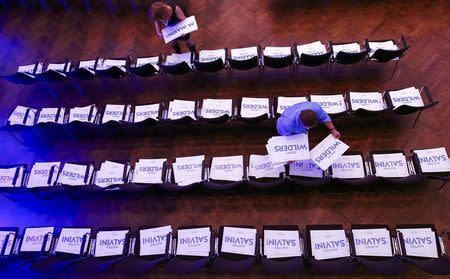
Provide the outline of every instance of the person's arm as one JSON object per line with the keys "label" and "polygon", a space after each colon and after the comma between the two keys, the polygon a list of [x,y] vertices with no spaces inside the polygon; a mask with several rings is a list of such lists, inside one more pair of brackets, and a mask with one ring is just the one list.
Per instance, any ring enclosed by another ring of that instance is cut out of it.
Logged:
{"label": "person's arm", "polygon": [[176,6],[175,9],[176,17],[177,15],[178,19],[182,20],[186,19],[186,16],[182,10],[179,6]]}
{"label": "person's arm", "polygon": [[339,131],[337,131],[332,122],[333,121],[326,121],[328,122],[323,122],[324,125],[329,129],[331,134],[337,139],[341,138],[340,137],[340,135]]}
{"label": "person's arm", "polygon": [[162,38],[163,38],[163,37],[160,24],[158,21],[154,21],[155,28],[158,36]]}

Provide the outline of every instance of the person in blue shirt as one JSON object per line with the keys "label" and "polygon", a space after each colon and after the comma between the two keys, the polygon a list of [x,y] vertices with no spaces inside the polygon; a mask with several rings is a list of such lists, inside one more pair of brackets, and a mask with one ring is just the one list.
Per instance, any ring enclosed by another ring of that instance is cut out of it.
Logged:
{"label": "person in blue shirt", "polygon": [[305,101],[305,102],[298,103],[286,109],[279,118],[277,122],[277,130],[280,136],[287,136],[295,134],[306,133],[308,132],[308,130],[317,126],[318,122],[322,123],[329,129],[331,133],[336,139],[340,139],[340,133],[336,129],[333,124],[328,114],[324,111],[322,107],[316,103],[310,102]]}

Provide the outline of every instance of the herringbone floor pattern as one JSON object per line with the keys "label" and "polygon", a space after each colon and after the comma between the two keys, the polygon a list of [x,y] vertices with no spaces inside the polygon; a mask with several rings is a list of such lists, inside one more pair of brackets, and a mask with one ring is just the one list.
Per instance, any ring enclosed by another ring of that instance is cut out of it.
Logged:
{"label": "herringbone floor pattern", "polygon": [[[67,106],[114,103],[140,104],[173,99],[231,98],[261,96],[324,94],[352,91],[370,91],[427,85],[439,105],[424,112],[415,129],[410,129],[415,116],[391,116],[373,120],[337,120],[336,125],[341,131],[343,140],[354,150],[405,149],[445,146],[449,152],[450,81],[449,68],[450,60],[449,1],[300,1],[278,0],[219,1],[191,0],[190,12],[196,16],[200,30],[191,35],[198,49],[234,48],[259,44],[263,46],[284,46],[316,40],[340,42],[365,39],[396,39],[403,34],[413,47],[400,63],[394,79],[389,78],[394,64],[358,66],[335,66],[332,75],[327,75],[326,69],[300,69],[297,79],[289,79],[287,70],[268,70],[261,81],[256,71],[236,73],[232,82],[227,82],[225,73],[170,78],[169,83],[157,77],[148,79],[98,80],[83,82],[69,81],[60,85],[39,84],[20,90],[12,84],[0,80],[0,115],[2,122],[17,104],[37,107],[63,105]],[[110,197],[101,199],[87,197],[80,200],[35,200],[27,204],[13,203],[1,197],[0,226],[50,225],[124,225],[137,226],[143,224],[211,224],[217,229],[220,224],[254,224],[260,228],[263,224],[288,224],[341,223],[348,227],[353,223],[386,223],[392,226],[398,223],[434,223],[440,231],[450,226],[450,192],[448,187],[438,191],[439,183],[429,182],[407,191],[330,193],[260,193],[192,194],[177,197],[153,196]],[[17,1],[16,7],[9,7],[6,1],[0,1],[0,74],[13,72],[19,64],[38,61],[51,62],[71,58],[75,60],[102,57],[144,56],[171,52],[156,35],[145,9],[145,1]],[[265,141],[276,132],[274,128],[266,126],[255,129],[246,129],[237,137],[222,131],[200,136],[187,129],[175,130],[171,133],[125,141],[121,139],[91,139],[79,142],[69,141],[38,147],[22,146],[6,134],[0,134],[0,164],[52,160],[71,161],[136,160],[140,158],[169,158],[199,154],[228,155],[265,153]],[[327,135],[325,129],[318,129],[311,134],[311,146]],[[405,278],[423,278],[428,276],[413,268]],[[108,274],[101,278],[122,278],[126,276]],[[260,278],[260,272],[256,270],[247,277]],[[207,278],[210,274],[204,273],[190,278]],[[365,274],[354,277],[377,277]],[[59,3],[70,2],[66,8]]]}

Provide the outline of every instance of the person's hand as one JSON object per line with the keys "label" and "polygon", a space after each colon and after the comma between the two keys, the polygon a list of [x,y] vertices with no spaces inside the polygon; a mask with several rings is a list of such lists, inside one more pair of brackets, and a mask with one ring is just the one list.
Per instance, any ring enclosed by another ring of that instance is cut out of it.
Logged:
{"label": "person's hand", "polygon": [[336,139],[339,139],[340,137],[340,132],[335,129],[333,129],[332,128],[331,133]]}

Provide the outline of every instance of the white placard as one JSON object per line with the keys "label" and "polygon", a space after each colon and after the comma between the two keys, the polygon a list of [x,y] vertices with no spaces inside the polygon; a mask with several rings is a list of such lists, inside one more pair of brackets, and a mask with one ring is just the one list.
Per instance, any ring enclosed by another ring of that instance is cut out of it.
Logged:
{"label": "white placard", "polygon": [[211,232],[209,227],[203,227],[205,228],[182,229],[177,231],[177,248],[176,255],[193,256],[198,256],[205,257],[209,256],[211,249]]}
{"label": "white placard", "polygon": [[13,231],[0,231],[0,249],[4,247],[4,243],[8,237],[8,242],[4,251],[4,256],[7,256],[11,254],[13,247],[14,240],[16,236],[16,233]]}
{"label": "white placard", "polygon": [[330,134],[310,151],[310,155],[312,160],[323,170],[325,170],[343,154],[349,147],[348,145],[336,138],[331,134]]}
{"label": "white placard", "polygon": [[164,159],[142,159],[136,162],[133,176],[133,183],[141,183],[145,184],[162,183],[163,168],[163,164],[168,160]]}
{"label": "white placard", "polygon": [[17,72],[21,73],[34,74],[34,70],[36,66],[36,64],[32,64],[30,65],[26,65],[20,66],[19,65],[18,70]]}
{"label": "white placard", "polygon": [[125,66],[127,61],[125,60],[105,59],[107,60],[99,60],[99,62],[97,66],[97,70],[106,70],[113,67],[117,67],[125,71],[126,71],[124,67]]}
{"label": "white placard", "polygon": [[165,42],[166,44],[174,40],[175,39],[185,35],[194,31],[198,30],[198,27],[194,16],[190,16],[174,25],[170,26],[168,26],[162,30],[162,34]]}
{"label": "white placard", "polygon": [[311,160],[299,160],[301,161],[296,161],[290,164],[289,169],[289,175],[308,177],[318,178],[322,178],[324,175],[323,170],[318,166]]}
{"label": "white placard", "polygon": [[215,118],[225,115],[232,116],[232,99],[204,99],[202,105],[201,116],[208,119]]}
{"label": "white placard", "polygon": [[264,253],[267,258],[279,258],[296,257],[300,257],[302,254],[300,243],[299,232],[296,230],[289,231],[287,230],[264,230]]}
{"label": "white placard", "polygon": [[352,229],[353,238],[355,246],[355,252],[357,256],[370,256],[389,257],[393,257],[390,234],[386,228],[380,228],[378,229]]}
{"label": "white placard", "polygon": [[187,63],[190,68],[192,68],[191,60],[191,56],[192,56],[191,52],[185,52],[187,53],[176,54],[178,53],[171,54],[167,56],[165,61],[164,64],[169,66],[171,65],[175,65],[183,62]]}
{"label": "white placard", "polygon": [[[65,110],[65,108],[42,108],[39,114],[39,115],[37,123],[54,123],[63,124],[64,120]],[[59,109],[59,113],[58,115],[58,111]]]}
{"label": "white placard", "polygon": [[124,164],[112,162],[110,161],[106,161],[102,163],[101,168],[97,172],[95,176],[95,185],[102,187],[106,187],[112,185],[123,184],[127,181],[124,181],[124,173],[126,176],[129,166]]}
{"label": "white placard", "polygon": [[310,233],[311,238],[311,242],[312,256],[314,256],[316,260],[321,260],[337,258],[345,257],[349,257],[350,253],[349,246],[344,230],[311,230]]}
{"label": "white placard", "polygon": [[248,228],[228,227],[224,227],[223,230],[221,252],[231,253],[236,254],[253,256],[255,255],[256,239],[256,233],[257,233],[256,229]]}
{"label": "white placard", "polygon": [[[12,168],[1,168],[0,171],[0,187],[14,187],[14,178],[18,168],[20,167],[14,167]],[[16,183],[20,181],[18,176]]]}
{"label": "white placard", "polygon": [[195,114],[195,101],[175,100],[174,101],[170,101],[169,106],[169,108],[167,118],[173,120],[180,119],[184,117],[189,117],[195,120],[196,119]]}
{"label": "white placard", "polygon": [[[17,106],[8,119],[9,123],[9,125],[18,125],[33,126],[36,114],[36,110],[31,108],[21,106]],[[27,116],[27,112],[28,110],[28,114]]]}
{"label": "white placard", "polygon": [[135,123],[143,121],[147,119],[151,119],[158,120],[160,105],[158,102],[157,104],[143,105],[139,105],[135,106],[135,110],[134,121]]}
{"label": "white placard", "polygon": [[46,244],[45,251],[49,251],[53,237],[54,227],[39,227],[37,228],[26,228],[23,236],[21,245],[20,252],[40,252],[43,247],[45,237],[48,235],[48,238]]}
{"label": "white placard", "polygon": [[159,60],[159,56],[154,56],[156,57],[151,57],[137,58],[136,63],[136,67],[141,67],[145,65],[150,64],[158,71],[159,71],[159,64],[158,66]]}
{"label": "white placard", "polygon": [[361,51],[361,49],[359,43],[355,42],[354,43],[344,44],[340,44],[332,45],[333,51],[333,55],[335,59],[336,57],[339,52],[352,53],[360,53]]}
{"label": "white placard", "polygon": [[326,47],[326,46],[319,41],[318,41],[310,43],[297,46],[297,52],[300,57],[301,57],[301,54],[314,55],[316,56],[325,54],[327,52]]}
{"label": "white placard", "polygon": [[311,102],[313,102],[319,104],[324,110],[326,112],[330,114],[334,114],[341,113],[347,110],[347,109],[345,102],[344,97],[341,93],[336,95],[310,95]]}
{"label": "white placard", "polygon": [[301,160],[305,160],[310,159],[308,136],[305,132],[305,134],[297,134],[289,136],[276,136],[270,138],[266,147],[268,154],[273,165],[285,164],[289,161]]}
{"label": "white placard", "polygon": [[139,230],[140,237],[139,241],[140,245],[140,252],[139,256],[160,255],[165,254],[168,234],[172,232],[172,226],[163,226],[154,228]]}
{"label": "white placard", "polygon": [[351,179],[364,178],[365,176],[363,159],[361,155],[343,155],[337,159],[332,165],[332,177],[337,178],[347,179]]}
{"label": "white placard", "polygon": [[426,149],[416,150],[412,151],[417,155],[422,172],[426,173],[441,172],[450,172],[450,161],[446,151],[445,147],[438,148]]}
{"label": "white placard", "polygon": [[88,60],[86,61],[80,61],[79,66],[79,68],[85,68],[83,69],[93,70],[95,66],[96,60]]}
{"label": "white placard", "polygon": [[91,229],[87,228],[62,228],[55,250],[57,252],[67,253],[69,254],[80,255],[82,248],[83,243],[83,239],[85,239],[84,247],[83,248],[83,253],[87,247],[89,242]]}
{"label": "white placard", "polygon": [[[68,122],[70,123],[74,121],[87,122],[93,123],[95,121],[95,117],[97,113],[97,108],[93,105],[88,105],[90,106],[80,107],[75,107],[70,109],[69,121]],[[91,112],[91,107],[92,109],[92,115]]]}
{"label": "white placard", "polygon": [[255,177],[256,179],[261,178],[279,178],[280,174],[285,171],[284,165],[274,167],[272,164],[268,155],[255,155],[251,154],[249,161],[249,171],[248,176]]}
{"label": "white placard", "polygon": [[199,62],[202,63],[206,63],[214,61],[218,59],[221,59],[224,64],[226,60],[226,54],[225,49],[219,49],[217,50],[200,50],[199,53]]}
{"label": "white placard", "polygon": [[281,97],[281,96],[277,98],[277,108],[276,112],[280,114],[281,114],[288,108],[298,103],[304,102],[308,101],[306,97]]}
{"label": "white placard", "polygon": [[211,179],[229,181],[239,181],[243,179],[243,158],[242,154],[237,156],[213,157],[211,165],[210,176]]}
{"label": "white placard", "polygon": [[[66,185],[76,186],[83,185],[88,185],[93,171],[93,167],[86,165],[82,165],[67,163],[65,163],[61,172],[58,178],[58,183],[60,183]],[[89,166],[88,178],[87,176],[86,183],[85,180],[86,171]]]}
{"label": "white placard", "polygon": [[373,158],[375,169],[375,175],[383,177],[405,177],[409,175],[407,164],[405,156],[401,153],[391,153],[389,154],[373,154]]}
{"label": "white placard", "polygon": [[[61,164],[61,162],[35,162],[30,172],[27,187],[29,188],[47,186],[53,186],[56,181]],[[51,180],[49,182],[50,176]]]}
{"label": "white placard", "polygon": [[117,231],[101,231],[97,233],[95,249],[95,257],[116,256],[124,254],[124,248],[125,244],[126,236],[129,231],[127,230],[119,230]]}
{"label": "white placard", "polygon": [[263,55],[266,56],[274,58],[282,58],[291,55],[291,47],[265,47],[263,51]]}
{"label": "white placard", "polygon": [[390,41],[378,42],[368,42],[370,50],[369,55],[370,56],[372,56],[375,52],[375,51],[379,49],[390,50],[398,50],[399,48],[397,45],[396,46],[392,40],[388,40]]}
{"label": "white placard", "polygon": [[47,69],[47,71],[50,70],[56,71],[64,73],[66,69],[66,65],[67,63],[67,69],[70,69],[70,62],[66,63],[61,63],[53,64],[48,64]]}
{"label": "white placard", "polygon": [[180,157],[176,158],[176,162],[172,164],[174,173],[175,182],[180,186],[186,186],[195,183],[201,182],[202,180],[203,163],[204,159],[204,155],[200,155],[198,156]]}
{"label": "white placard", "polygon": [[269,102],[269,98],[253,98],[243,97],[241,103],[241,112],[240,110],[241,117],[248,118],[258,117],[265,114],[270,114]]}
{"label": "white placard", "polygon": [[403,235],[406,253],[407,256],[423,257],[430,258],[438,258],[438,254],[435,233],[429,228],[412,228],[410,229],[398,229]]}
{"label": "white placard", "polygon": [[[114,121],[118,122],[123,120],[127,121],[129,116],[130,110],[130,106],[120,105],[107,104],[102,118],[102,123],[106,123],[109,121]],[[124,115],[125,112],[125,117]]]}
{"label": "white placard", "polygon": [[384,105],[383,98],[382,94],[379,92],[349,92],[351,107],[352,105],[352,110],[355,111],[359,109],[363,109],[371,111],[380,111],[384,109]]}
{"label": "white placard", "polygon": [[254,46],[252,47],[232,49],[231,50],[231,59],[236,60],[241,60],[239,61],[246,60],[259,56],[258,55],[258,50],[256,46]]}
{"label": "white placard", "polygon": [[389,91],[389,95],[395,110],[396,109],[402,105],[406,105],[414,107],[420,107],[424,106],[424,103],[421,96],[419,89],[418,89],[414,87],[410,87],[408,88],[407,88],[395,91]]}

